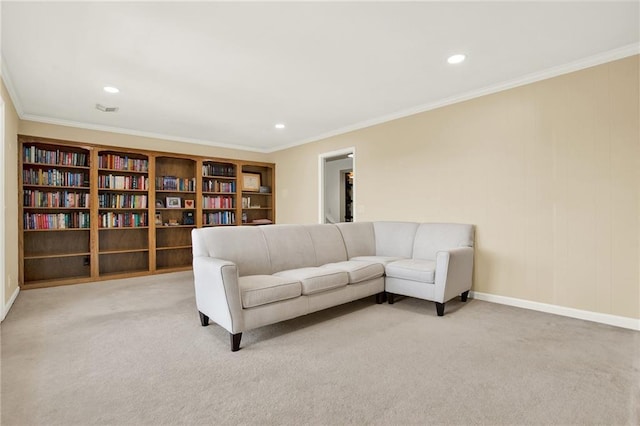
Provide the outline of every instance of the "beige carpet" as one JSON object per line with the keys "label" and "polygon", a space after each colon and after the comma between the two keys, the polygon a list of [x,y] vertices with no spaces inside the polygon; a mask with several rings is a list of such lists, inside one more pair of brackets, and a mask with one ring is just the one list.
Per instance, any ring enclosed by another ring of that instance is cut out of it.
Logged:
{"label": "beige carpet", "polygon": [[640,333],[602,325],[473,300],[449,303],[444,318],[436,317],[434,303],[405,298],[392,305],[376,305],[371,298],[244,334],[240,352],[230,353],[228,333],[216,325],[200,327],[196,310],[190,272],[22,292],[2,326],[1,425],[286,424],[487,424],[640,424]]}

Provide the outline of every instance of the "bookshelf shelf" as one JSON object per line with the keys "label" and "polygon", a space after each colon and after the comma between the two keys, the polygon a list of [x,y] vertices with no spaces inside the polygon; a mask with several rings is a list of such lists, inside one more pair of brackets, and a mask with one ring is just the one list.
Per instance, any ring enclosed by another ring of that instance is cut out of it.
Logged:
{"label": "bookshelf shelf", "polygon": [[189,191],[171,190],[156,190],[156,193],[161,194],[161,193],[170,194],[194,194],[197,192],[195,191]]}
{"label": "bookshelf shelf", "polygon": [[[276,217],[273,199],[275,169],[273,164],[238,160],[219,159],[90,144],[19,135],[19,189],[22,202],[19,206],[20,228],[19,240],[20,286],[25,289],[97,281],[113,277],[125,277],[188,270],[192,263],[191,230],[198,227],[255,225],[252,220],[272,220]],[[243,174],[250,174],[255,183],[258,174],[262,192],[242,191]],[[259,208],[243,209],[242,197],[249,197]]]}
{"label": "bookshelf shelf", "polygon": [[47,190],[58,189],[69,189],[83,191],[81,190],[89,191],[91,187],[77,186],[64,186],[60,185],[32,184],[25,184],[24,183],[23,188],[42,188]]}
{"label": "bookshelf shelf", "polygon": [[26,166],[41,168],[46,168],[67,169],[71,169],[90,170],[90,166],[83,166],[67,165],[51,163],[29,162],[23,162],[23,165]]}
{"label": "bookshelf shelf", "polygon": [[102,256],[103,255],[118,254],[129,253],[134,253],[147,252],[150,250],[146,249],[131,249],[127,250],[111,250],[101,251]]}
{"label": "bookshelf shelf", "polygon": [[192,246],[190,245],[182,245],[184,246],[180,246],[162,247],[158,247],[157,249],[158,251],[175,250],[187,249],[191,249]]}
{"label": "bookshelf shelf", "polygon": [[103,188],[101,187],[97,189],[101,192],[105,192],[126,193],[148,193],[148,191],[147,190],[133,189],[119,189]]}
{"label": "bookshelf shelf", "polygon": [[132,174],[141,174],[145,175],[148,174],[148,171],[136,170],[113,169],[109,168],[98,168],[99,172],[104,174],[106,173],[119,174],[123,173]]}
{"label": "bookshelf shelf", "polygon": [[35,233],[54,232],[58,232],[62,231],[66,232],[73,231],[83,231],[87,232],[91,229],[87,227],[85,228],[67,228],[45,229],[23,229],[23,232],[28,233]]}
{"label": "bookshelf shelf", "polygon": [[77,210],[90,210],[90,207],[58,207],[54,206],[40,207],[27,206],[23,206],[24,211],[25,210]]}
{"label": "bookshelf shelf", "polygon": [[149,209],[147,208],[124,207],[100,207],[99,210],[102,211],[146,211]]}
{"label": "bookshelf shelf", "polygon": [[39,255],[29,256],[25,256],[24,258],[25,260],[38,259],[61,258],[66,257],[84,256],[88,256],[92,253],[88,252],[81,252],[79,253],[75,253],[55,254]]}

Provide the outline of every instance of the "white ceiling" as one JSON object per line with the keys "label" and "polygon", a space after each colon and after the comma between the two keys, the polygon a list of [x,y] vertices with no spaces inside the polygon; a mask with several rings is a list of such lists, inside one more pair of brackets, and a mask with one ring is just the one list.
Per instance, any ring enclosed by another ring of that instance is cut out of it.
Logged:
{"label": "white ceiling", "polygon": [[[637,53],[640,39],[639,2],[406,2],[191,2],[15,2],[1,1],[3,76],[22,119],[27,119],[267,152],[306,142],[562,72]],[[468,61],[456,66],[448,65],[445,58],[454,53],[467,53]],[[95,108],[96,103],[120,107],[117,113],[102,113]],[[118,86],[120,94],[102,92],[105,85]],[[281,131],[273,127],[279,121],[288,126]]]}

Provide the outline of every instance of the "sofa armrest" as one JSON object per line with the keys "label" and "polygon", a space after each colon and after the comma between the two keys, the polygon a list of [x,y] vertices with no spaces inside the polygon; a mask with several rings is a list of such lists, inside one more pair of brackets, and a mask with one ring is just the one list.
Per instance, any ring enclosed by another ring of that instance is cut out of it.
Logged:
{"label": "sofa armrest", "polygon": [[435,302],[444,303],[449,300],[462,293],[471,289],[472,282],[474,249],[470,247],[460,247],[447,250],[441,250],[437,252],[436,259],[435,282]]}
{"label": "sofa armrest", "polygon": [[237,266],[231,261],[202,256],[193,257],[193,266],[196,302],[197,309],[226,330],[234,334],[242,332],[244,327],[244,318],[242,312],[241,297],[238,282]]}

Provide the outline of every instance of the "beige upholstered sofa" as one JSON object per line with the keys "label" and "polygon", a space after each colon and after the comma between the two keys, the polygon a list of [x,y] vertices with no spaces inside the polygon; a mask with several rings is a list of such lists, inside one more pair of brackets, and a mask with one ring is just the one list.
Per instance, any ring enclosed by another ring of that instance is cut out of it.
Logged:
{"label": "beige upholstered sofa", "polygon": [[472,225],[396,222],[358,222],[320,225],[275,225],[256,227],[220,227],[193,229],[192,237],[196,303],[202,325],[206,326],[212,320],[230,333],[232,352],[239,349],[242,332],[373,295],[380,304],[387,298],[393,304],[395,293],[436,302],[438,316],[443,315],[445,302],[458,295],[465,301],[472,282],[474,229]]}

